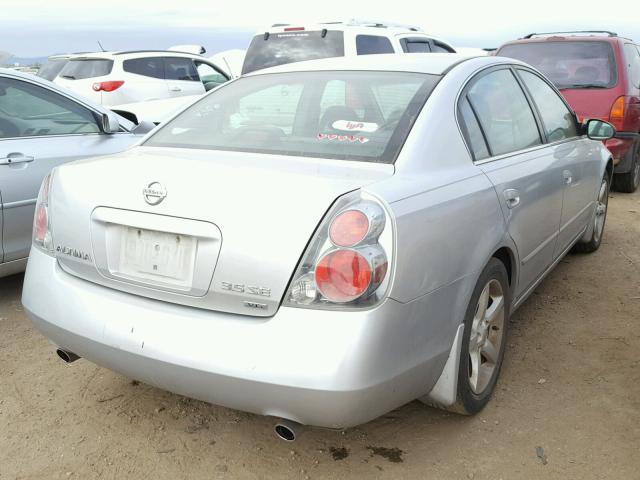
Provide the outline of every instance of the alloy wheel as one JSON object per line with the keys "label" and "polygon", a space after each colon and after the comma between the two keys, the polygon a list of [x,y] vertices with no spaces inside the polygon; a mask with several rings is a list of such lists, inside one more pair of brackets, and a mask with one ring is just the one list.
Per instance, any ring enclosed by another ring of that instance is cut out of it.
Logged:
{"label": "alloy wheel", "polygon": [[[608,183],[606,179],[602,182],[601,186],[596,204],[596,209],[594,231],[594,239],[596,243],[598,243],[603,233],[608,203]],[[638,166],[640,167],[640,163]]]}
{"label": "alloy wheel", "polygon": [[505,302],[503,288],[498,280],[492,279],[485,285],[479,298],[471,329],[469,340],[469,380],[472,391],[478,395],[484,392],[491,381],[500,359],[505,318]]}

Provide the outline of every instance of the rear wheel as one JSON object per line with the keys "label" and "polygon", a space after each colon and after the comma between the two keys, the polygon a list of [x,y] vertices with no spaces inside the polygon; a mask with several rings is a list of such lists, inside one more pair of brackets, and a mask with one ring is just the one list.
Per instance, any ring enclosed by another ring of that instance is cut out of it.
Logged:
{"label": "rear wheel", "polygon": [[604,231],[608,207],[609,185],[609,174],[607,171],[602,180],[597,199],[596,204],[593,222],[593,230],[591,238],[586,242],[579,242],[574,247],[574,251],[581,253],[590,253],[594,252],[600,247]]}
{"label": "rear wheel", "polygon": [[618,173],[614,175],[613,184],[613,188],[617,191],[625,193],[634,193],[640,184],[640,140],[636,145],[632,160],[632,163],[630,171],[625,173]]}
{"label": "rear wheel", "polygon": [[458,376],[457,401],[449,410],[468,415],[478,413],[488,402],[495,387],[503,360],[511,302],[508,276],[504,263],[493,257],[480,276],[466,313],[463,339]]}

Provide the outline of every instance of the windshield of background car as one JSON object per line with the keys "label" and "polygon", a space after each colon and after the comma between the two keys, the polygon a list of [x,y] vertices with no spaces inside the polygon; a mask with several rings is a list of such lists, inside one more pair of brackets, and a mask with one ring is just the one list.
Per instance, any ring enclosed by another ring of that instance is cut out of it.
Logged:
{"label": "windshield of background car", "polygon": [[272,74],[244,77],[212,92],[167,123],[146,141],[145,146],[221,150],[387,163],[393,163],[425,101],[441,76],[416,73],[364,71],[315,71]]}
{"label": "windshield of background car", "polygon": [[37,76],[51,81],[55,79],[69,60],[65,58],[63,59],[49,60],[37,71]]}
{"label": "windshield of background car", "polygon": [[344,56],[344,40],[342,31],[322,30],[324,31],[295,31],[278,33],[262,34],[254,37],[247,51],[242,71],[243,74],[270,67],[302,61]]}
{"label": "windshield of background car", "polygon": [[547,41],[538,43],[523,43],[507,45],[499,50],[497,55],[516,59],[527,63],[535,67],[548,77],[559,89],[574,88],[606,88],[613,87],[617,81],[617,72],[613,49],[609,42],[587,41]]}
{"label": "windshield of background car", "polygon": [[108,75],[111,71],[113,66],[113,61],[106,59],[72,59],[65,65],[59,74],[60,77],[75,80],[91,78]]}

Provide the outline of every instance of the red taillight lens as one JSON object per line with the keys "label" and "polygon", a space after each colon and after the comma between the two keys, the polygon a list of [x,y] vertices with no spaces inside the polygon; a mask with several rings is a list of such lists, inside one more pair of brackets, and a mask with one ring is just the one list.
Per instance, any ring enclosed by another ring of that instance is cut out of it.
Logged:
{"label": "red taillight lens", "polygon": [[344,247],[349,247],[359,244],[366,236],[369,229],[369,222],[368,218],[362,211],[356,210],[348,210],[343,212],[333,219],[329,229],[329,233],[330,239],[334,245]]}
{"label": "red taillight lens", "polygon": [[47,206],[43,204],[39,204],[37,208],[35,222],[35,240],[43,244],[45,241],[49,228],[48,215]]}
{"label": "red taillight lens", "polygon": [[111,92],[121,87],[125,82],[117,80],[119,81],[112,81],[98,82],[94,83],[92,87],[94,91],[98,92],[99,91]]}
{"label": "red taillight lens", "polygon": [[356,299],[365,293],[370,286],[373,275],[371,268],[364,256],[354,250],[337,250],[327,254],[318,262],[315,272],[315,278],[318,288],[324,297],[335,302],[348,302]]}
{"label": "red taillight lens", "polygon": [[616,99],[611,108],[609,122],[615,126],[616,130],[623,130],[624,119],[625,115],[625,96],[621,96]]}
{"label": "red taillight lens", "polygon": [[303,31],[306,29],[303,27],[288,27],[284,28],[285,33],[286,32],[295,31]]}

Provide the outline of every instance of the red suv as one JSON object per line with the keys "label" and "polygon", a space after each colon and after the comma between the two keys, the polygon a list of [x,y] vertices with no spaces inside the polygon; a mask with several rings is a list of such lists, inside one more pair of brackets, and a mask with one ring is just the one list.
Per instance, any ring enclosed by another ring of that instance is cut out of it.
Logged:
{"label": "red suv", "polygon": [[604,142],[614,156],[615,173],[613,186],[619,191],[631,193],[635,191],[640,183],[640,47],[631,40],[619,36],[613,32],[599,31],[595,32],[557,32],[542,34],[530,34],[521,39],[506,43],[497,50],[496,55],[518,59],[535,67],[547,76],[558,88],[575,111],[581,121],[591,118],[598,118],[612,123],[617,131],[616,137]]}

